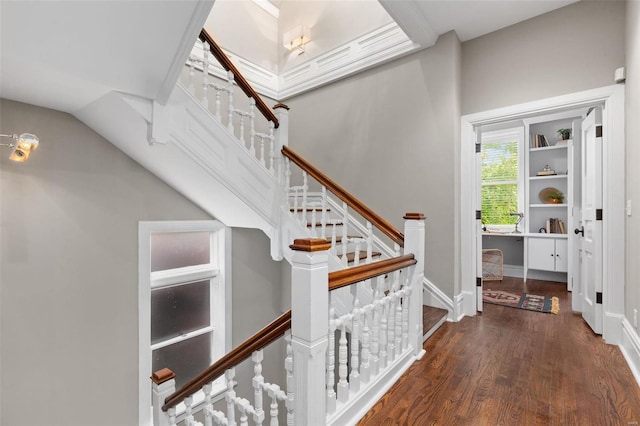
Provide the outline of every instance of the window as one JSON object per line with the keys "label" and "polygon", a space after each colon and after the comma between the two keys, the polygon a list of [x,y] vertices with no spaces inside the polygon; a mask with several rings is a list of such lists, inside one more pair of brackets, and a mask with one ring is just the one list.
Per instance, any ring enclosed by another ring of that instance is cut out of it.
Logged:
{"label": "window", "polygon": [[[176,373],[176,387],[179,388],[230,350],[231,338],[231,314],[230,269],[225,261],[230,257],[230,241],[225,228],[219,221],[194,222],[141,222],[139,230],[139,275],[140,397],[140,424],[151,424],[150,410],[151,404],[149,374],[166,366]],[[198,402],[197,394],[194,402]]]}
{"label": "window", "polygon": [[510,213],[522,212],[523,200],[523,175],[522,129],[511,129],[506,131],[487,132],[482,134],[481,161],[481,206],[483,223],[488,226],[513,225],[517,218]]}

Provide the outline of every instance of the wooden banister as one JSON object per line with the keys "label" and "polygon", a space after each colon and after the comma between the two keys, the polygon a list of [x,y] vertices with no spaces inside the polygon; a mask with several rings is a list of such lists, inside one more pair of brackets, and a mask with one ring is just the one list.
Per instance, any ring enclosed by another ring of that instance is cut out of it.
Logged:
{"label": "wooden banister", "polygon": [[186,398],[199,390],[205,385],[213,381],[222,375],[228,369],[238,364],[248,358],[255,351],[263,348],[284,334],[291,326],[291,311],[289,310],[280,316],[216,362],[182,387],[173,394],[166,398],[162,410],[166,412],[169,408],[174,407]]}
{"label": "wooden banister", "polygon": [[272,110],[267,105],[225,54],[218,44],[214,41],[210,34],[203,28],[199,36],[200,40],[205,41],[210,45],[210,51],[223,67],[226,71],[230,71],[233,73],[235,81],[247,96],[254,99],[257,107],[267,120],[273,122],[275,128],[279,128],[279,122]]}
{"label": "wooden banister", "polygon": [[336,271],[329,274],[329,291],[335,290],[358,282],[395,271],[402,268],[414,265],[417,263],[413,254],[408,254],[399,257],[388,259],[354,267]]}
{"label": "wooden banister", "polygon": [[404,234],[374,212],[363,203],[321,172],[299,155],[287,146],[282,147],[282,154],[293,162],[324,186],[358,213],[364,218],[370,222],[393,241],[403,247],[404,245]]}

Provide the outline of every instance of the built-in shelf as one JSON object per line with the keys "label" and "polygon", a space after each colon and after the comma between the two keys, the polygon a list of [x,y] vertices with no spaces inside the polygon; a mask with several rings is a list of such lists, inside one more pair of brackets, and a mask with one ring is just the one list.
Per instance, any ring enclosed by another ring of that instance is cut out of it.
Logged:
{"label": "built-in shelf", "polygon": [[564,208],[568,207],[568,205],[563,203],[564,204],[555,204],[552,203],[548,204],[530,204],[529,207],[532,208]]}
{"label": "built-in shelf", "polygon": [[530,148],[531,153],[532,152],[545,151],[561,149],[566,149],[568,146],[568,144],[564,144],[560,145],[557,145],[545,147],[534,148]]}
{"label": "built-in shelf", "polygon": [[566,174],[556,174],[558,175],[540,176],[530,176],[529,179],[532,180],[541,180],[560,179],[565,179],[569,176]]}

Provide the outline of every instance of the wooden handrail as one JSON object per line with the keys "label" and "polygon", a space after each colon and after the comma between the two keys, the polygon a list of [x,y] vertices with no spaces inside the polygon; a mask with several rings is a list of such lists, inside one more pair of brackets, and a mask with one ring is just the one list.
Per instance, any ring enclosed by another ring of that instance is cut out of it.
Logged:
{"label": "wooden handrail", "polygon": [[404,234],[397,229],[374,212],[368,207],[324,174],[287,146],[282,147],[282,154],[288,158],[328,189],[363,217],[370,222],[393,241],[404,248]]}
{"label": "wooden handrail", "polygon": [[289,310],[280,316],[230,352],[225,355],[212,365],[171,395],[166,398],[162,410],[166,412],[169,408],[174,407],[188,397],[219,377],[227,370],[245,360],[255,351],[263,348],[284,334],[291,326],[291,311]]}
{"label": "wooden handrail", "polygon": [[346,269],[336,271],[329,274],[329,291],[335,290],[355,283],[381,275],[389,273],[402,268],[414,265],[417,263],[413,254],[409,254],[398,257],[379,261]]}
{"label": "wooden handrail", "polygon": [[268,121],[273,121],[275,129],[279,127],[279,122],[272,110],[267,105],[225,54],[218,44],[214,41],[210,34],[203,28],[199,36],[200,40],[205,41],[210,45],[210,51],[223,67],[226,71],[230,71],[233,73],[235,81],[247,96],[254,99],[258,108]]}

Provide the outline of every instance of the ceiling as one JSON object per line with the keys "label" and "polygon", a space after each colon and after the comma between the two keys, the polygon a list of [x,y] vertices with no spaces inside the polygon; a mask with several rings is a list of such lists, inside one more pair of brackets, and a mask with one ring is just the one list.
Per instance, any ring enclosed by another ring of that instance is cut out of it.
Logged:
{"label": "ceiling", "polygon": [[[0,97],[73,113],[112,91],[118,91],[149,99],[161,100],[167,97],[213,4],[213,0],[88,1],[0,1]],[[556,1],[550,0],[469,1],[379,0],[382,6],[412,40],[423,48],[434,43],[438,35],[453,30],[465,41],[569,4],[575,0]],[[282,9],[289,2],[302,0],[279,0],[270,2]],[[328,5],[338,0],[325,0]]]}

